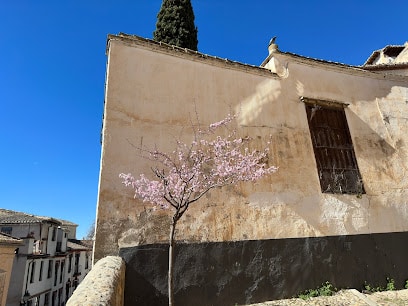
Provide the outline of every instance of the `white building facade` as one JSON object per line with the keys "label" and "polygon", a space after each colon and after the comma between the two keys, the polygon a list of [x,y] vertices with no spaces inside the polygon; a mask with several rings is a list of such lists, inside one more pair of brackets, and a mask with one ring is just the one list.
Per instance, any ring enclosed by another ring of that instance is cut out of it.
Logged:
{"label": "white building facade", "polygon": [[[0,210],[0,231],[23,240],[24,245],[16,249],[7,298],[6,306],[34,305],[55,306],[64,305],[75,289],[91,268],[91,247],[81,245],[79,240],[72,239],[68,240],[70,235],[64,229],[64,225],[68,222],[52,218],[35,216],[11,211]],[[70,228],[76,228],[75,224],[69,222]],[[71,235],[76,233],[71,229]]]}

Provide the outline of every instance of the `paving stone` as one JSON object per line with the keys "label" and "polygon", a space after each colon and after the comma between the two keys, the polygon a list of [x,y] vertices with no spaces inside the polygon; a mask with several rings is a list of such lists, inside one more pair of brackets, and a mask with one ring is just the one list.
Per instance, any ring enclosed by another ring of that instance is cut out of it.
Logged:
{"label": "paving stone", "polygon": [[342,290],[332,296],[326,297],[318,297],[305,300],[298,298],[286,299],[271,301],[256,304],[246,305],[249,306],[408,306],[408,289],[396,291],[392,291],[378,292],[370,294],[363,294],[354,289]]}

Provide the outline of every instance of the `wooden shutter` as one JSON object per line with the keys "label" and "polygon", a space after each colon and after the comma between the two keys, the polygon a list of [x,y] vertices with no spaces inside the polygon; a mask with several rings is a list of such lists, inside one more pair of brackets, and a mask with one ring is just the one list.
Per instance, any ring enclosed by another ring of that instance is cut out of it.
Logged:
{"label": "wooden shutter", "polygon": [[351,194],[360,194],[365,193],[360,173],[358,167],[346,118],[344,108],[331,107],[322,105],[305,103],[309,126],[317,167],[322,192],[328,193]]}

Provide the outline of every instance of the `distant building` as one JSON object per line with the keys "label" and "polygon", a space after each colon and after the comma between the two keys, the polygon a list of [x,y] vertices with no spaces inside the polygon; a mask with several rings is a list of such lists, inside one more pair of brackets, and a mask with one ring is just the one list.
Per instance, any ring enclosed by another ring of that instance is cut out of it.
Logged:
{"label": "distant building", "polygon": [[408,72],[406,68],[408,68],[408,41],[403,45],[389,45],[379,50],[374,51],[364,64],[364,69],[375,70],[390,71],[394,71],[398,74],[403,75],[408,75]]}
{"label": "distant building", "polygon": [[0,305],[5,305],[7,296],[12,269],[15,253],[16,249],[23,245],[23,241],[21,240],[2,233],[0,233],[0,252],[1,256],[0,265]]}
{"label": "distant building", "polygon": [[14,257],[6,305],[10,306],[31,305],[53,305],[57,306],[64,305],[75,289],[91,268],[91,258],[92,246],[83,245],[81,241],[75,239],[77,225],[71,222],[48,217],[37,216],[8,210],[0,209],[0,231],[8,236],[19,238],[22,244],[13,249]]}

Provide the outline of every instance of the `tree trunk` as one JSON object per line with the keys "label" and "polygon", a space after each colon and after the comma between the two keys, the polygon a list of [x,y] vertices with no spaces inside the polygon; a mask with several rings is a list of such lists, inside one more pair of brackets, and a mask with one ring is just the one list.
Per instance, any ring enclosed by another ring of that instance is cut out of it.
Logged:
{"label": "tree trunk", "polygon": [[175,240],[174,242],[175,234],[175,230],[177,222],[177,221],[174,217],[170,227],[169,248],[169,255],[168,282],[168,296],[169,306],[173,306],[174,304],[173,280],[173,272],[174,268],[173,266],[174,258],[173,260],[174,254],[174,248]]}

